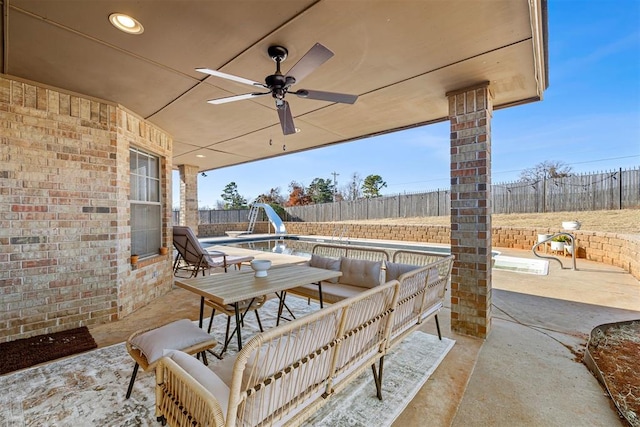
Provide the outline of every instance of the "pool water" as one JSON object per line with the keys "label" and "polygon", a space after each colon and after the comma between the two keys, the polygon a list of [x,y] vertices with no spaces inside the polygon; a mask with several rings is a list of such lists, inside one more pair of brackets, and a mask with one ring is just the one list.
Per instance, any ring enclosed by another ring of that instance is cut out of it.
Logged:
{"label": "pool water", "polygon": [[284,240],[269,240],[265,241],[247,242],[231,244],[227,244],[225,245],[249,249],[288,255],[293,255],[307,258],[311,258],[311,253],[315,243],[309,242],[290,240],[282,241]]}

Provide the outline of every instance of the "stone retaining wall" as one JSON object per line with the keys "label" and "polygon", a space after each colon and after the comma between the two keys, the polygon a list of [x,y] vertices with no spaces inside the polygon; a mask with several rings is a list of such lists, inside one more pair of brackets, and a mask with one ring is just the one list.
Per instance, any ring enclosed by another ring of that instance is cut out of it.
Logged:
{"label": "stone retaining wall", "polygon": [[[362,224],[355,223],[351,224],[288,222],[285,224],[288,234],[330,236],[342,236],[342,238],[358,238],[450,244],[449,226]],[[573,233],[578,241],[578,257],[623,268],[640,281],[640,236],[578,230]],[[530,250],[537,241],[537,234],[551,234],[559,231],[554,229],[496,227],[492,229],[492,247]],[[236,223],[232,224],[205,224],[199,226],[200,236],[223,236],[226,230],[247,230],[247,223]],[[268,223],[256,223],[255,233],[267,233]]]}
{"label": "stone retaining wall", "polygon": [[[226,223],[204,224],[200,224],[198,227],[198,237],[216,237],[225,236],[227,231],[243,231],[248,229],[248,222],[242,222],[240,223]],[[254,229],[254,233],[259,234],[265,234],[269,232],[269,223],[265,222],[257,222]]]}

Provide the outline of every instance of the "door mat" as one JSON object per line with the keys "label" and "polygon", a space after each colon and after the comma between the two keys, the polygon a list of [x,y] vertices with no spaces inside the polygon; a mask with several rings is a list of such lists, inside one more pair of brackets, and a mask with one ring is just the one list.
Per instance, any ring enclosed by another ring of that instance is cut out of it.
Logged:
{"label": "door mat", "polygon": [[86,326],[78,328],[11,341],[10,342],[0,343],[0,375],[10,372],[30,367],[42,363],[96,348],[97,345]]}

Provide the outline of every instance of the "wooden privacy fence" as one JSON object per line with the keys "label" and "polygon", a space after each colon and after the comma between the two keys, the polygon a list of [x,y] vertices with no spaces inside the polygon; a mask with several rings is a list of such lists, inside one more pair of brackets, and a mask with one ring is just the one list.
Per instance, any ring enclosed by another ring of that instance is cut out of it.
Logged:
{"label": "wooden privacy fence", "polygon": [[[640,207],[640,169],[636,169],[611,171],[557,178],[543,179],[533,182],[517,182],[496,184],[492,185],[492,213],[534,213],[568,211],[605,210],[633,208]],[[447,188],[429,192],[412,194],[403,194],[367,199],[301,206],[287,207],[285,221],[326,222],[391,218],[421,217],[428,216],[446,216],[450,214],[450,192]],[[248,221],[248,210],[200,210],[200,223],[227,223]],[[179,224],[179,211],[174,211],[174,224]],[[258,220],[266,221],[266,217],[259,217]]]}
{"label": "wooden privacy fence", "polygon": [[562,178],[551,178],[529,183],[518,182],[514,183],[492,185],[492,204],[494,213],[522,213],[599,210],[608,210],[640,207],[640,169],[624,170],[578,175]]}
{"label": "wooden privacy fence", "polygon": [[449,215],[450,207],[450,194],[448,190],[439,190],[427,193],[399,195],[349,201],[345,201],[315,205],[287,207],[288,221],[323,222],[405,217]]}

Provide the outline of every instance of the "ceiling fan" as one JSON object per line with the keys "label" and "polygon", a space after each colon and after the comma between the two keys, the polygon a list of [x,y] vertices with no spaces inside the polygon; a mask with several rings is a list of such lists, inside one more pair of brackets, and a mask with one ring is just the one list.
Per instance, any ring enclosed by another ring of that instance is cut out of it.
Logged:
{"label": "ceiling fan", "polygon": [[286,58],[288,54],[287,49],[281,46],[270,46],[267,53],[276,63],[276,69],[275,73],[266,77],[264,84],[247,79],[206,68],[196,68],[197,71],[244,84],[269,90],[269,92],[256,92],[209,100],[210,104],[219,104],[253,98],[271,94],[275,101],[282,129],[285,135],[296,133],[292,115],[288,102],[284,99],[287,93],[303,98],[339,103],[353,104],[359,96],[346,94],[312,90],[302,89],[291,91],[291,86],[299,82],[335,54],[320,43],[316,43],[284,76],[280,69],[281,64]]}

